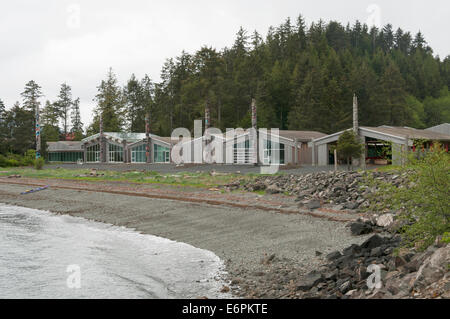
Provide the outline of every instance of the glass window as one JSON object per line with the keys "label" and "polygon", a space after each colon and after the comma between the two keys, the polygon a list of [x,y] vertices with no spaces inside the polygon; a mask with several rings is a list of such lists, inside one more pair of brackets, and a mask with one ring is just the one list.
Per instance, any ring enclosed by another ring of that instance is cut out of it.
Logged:
{"label": "glass window", "polygon": [[[281,143],[277,143],[270,140],[264,140],[264,156],[263,160],[264,164],[272,164],[270,163],[277,164],[285,164],[285,144]],[[276,155],[278,151],[279,157],[278,155],[279,159],[277,161]]]}
{"label": "glass window", "polygon": [[253,142],[248,139],[245,139],[247,140],[237,143],[234,144],[234,163],[244,164],[248,164],[252,162],[252,158],[254,157]]}
{"label": "glass window", "polygon": [[83,152],[50,152],[48,155],[48,160],[51,162],[76,162],[80,159],[83,160]]}
{"label": "glass window", "polygon": [[96,145],[88,146],[87,149],[87,162],[99,162],[100,148],[99,144],[94,144]]}
{"label": "glass window", "polygon": [[123,147],[115,144],[108,144],[109,152],[109,162],[123,162]]}
{"label": "glass window", "polygon": [[131,150],[131,162],[134,163],[145,163],[146,161],[146,146],[145,144],[141,144],[141,145],[134,147]]}
{"label": "glass window", "polygon": [[154,144],[154,162],[157,163],[169,163],[170,161],[170,149],[166,147],[156,144]]}

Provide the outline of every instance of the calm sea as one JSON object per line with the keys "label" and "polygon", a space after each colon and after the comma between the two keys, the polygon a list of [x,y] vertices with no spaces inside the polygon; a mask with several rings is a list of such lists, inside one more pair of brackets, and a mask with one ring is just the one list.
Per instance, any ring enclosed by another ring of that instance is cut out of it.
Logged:
{"label": "calm sea", "polygon": [[0,298],[195,298],[205,296],[209,298],[229,297],[218,292],[224,283],[221,279],[223,275],[223,263],[215,254],[189,245],[150,235],[144,235],[128,229],[90,221],[80,218],[55,214],[37,210],[0,204]]}

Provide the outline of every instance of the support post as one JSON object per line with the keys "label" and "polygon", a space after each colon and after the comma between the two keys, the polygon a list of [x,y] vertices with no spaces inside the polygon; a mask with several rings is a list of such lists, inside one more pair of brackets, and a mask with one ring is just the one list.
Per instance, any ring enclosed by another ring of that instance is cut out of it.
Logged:
{"label": "support post", "polygon": [[127,141],[125,140],[122,141],[123,153],[123,161],[124,163],[128,163],[129,162],[128,159],[128,154]]}
{"label": "support post", "polygon": [[311,155],[312,153],[312,166],[316,166],[316,162],[315,149],[315,143],[313,142],[311,142],[312,151]]}
{"label": "support post", "polygon": [[337,158],[337,150],[335,147],[334,152],[334,169],[336,173],[337,171],[337,167],[338,163]]}
{"label": "support post", "polygon": [[298,147],[298,139],[296,138],[294,138],[294,153],[295,151],[294,158],[294,164],[297,165],[299,164]]}

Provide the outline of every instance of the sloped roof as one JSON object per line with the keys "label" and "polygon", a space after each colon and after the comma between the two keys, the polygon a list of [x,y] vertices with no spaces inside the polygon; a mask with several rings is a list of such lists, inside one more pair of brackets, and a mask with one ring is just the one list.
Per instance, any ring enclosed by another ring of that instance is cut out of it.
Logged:
{"label": "sloped roof", "polygon": [[427,130],[439,133],[450,135],[450,123],[445,123],[426,129]]}
{"label": "sloped roof", "polygon": [[[293,143],[295,139],[296,139],[301,142],[308,142],[313,140],[314,139],[326,136],[326,134],[320,132],[314,131],[305,131],[283,130],[279,130],[278,133],[279,136],[292,141]],[[245,135],[249,134],[249,130],[245,130],[243,135]],[[259,129],[259,132],[261,133],[265,132],[261,129]],[[265,131],[270,134],[272,134],[270,130]],[[225,133],[224,136],[226,136]]]}
{"label": "sloped roof", "polygon": [[57,142],[47,142],[47,146],[48,151],[52,152],[63,151],[77,151],[81,152],[82,150],[81,145],[82,147],[82,142],[78,141],[59,141]]}
{"label": "sloped roof", "polygon": [[410,139],[422,139],[431,140],[446,141],[450,141],[450,135],[440,133],[429,130],[424,130],[406,127],[381,126],[379,127],[360,127],[367,129],[378,132],[384,134],[382,133],[393,135],[404,138],[408,137]]}
{"label": "sloped roof", "polygon": [[[121,143],[125,140],[129,144],[133,144],[142,141],[146,138],[146,133],[137,133],[115,132],[103,132],[105,137],[110,139],[115,140],[119,143]],[[159,140],[165,143],[174,144],[170,137],[161,137],[154,134],[150,134],[151,139]],[[82,140],[82,144],[96,139],[101,135],[98,133],[91,136],[87,137]]]}
{"label": "sloped roof", "polygon": [[314,131],[302,131],[284,130],[280,130],[279,133],[280,136],[294,140],[294,139],[298,139],[298,141],[304,142],[308,142],[314,139],[316,139],[327,135],[325,134],[320,132]]}

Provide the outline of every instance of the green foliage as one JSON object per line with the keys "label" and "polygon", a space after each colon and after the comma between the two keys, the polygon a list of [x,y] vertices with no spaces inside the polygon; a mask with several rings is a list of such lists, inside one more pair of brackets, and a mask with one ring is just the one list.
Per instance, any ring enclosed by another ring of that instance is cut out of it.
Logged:
{"label": "green foliage", "polygon": [[442,241],[442,242],[447,244],[450,243],[450,232],[446,232],[443,234]]}
{"label": "green foliage", "polygon": [[[212,125],[219,128],[248,126],[250,121],[250,105],[252,97],[256,99],[258,107],[258,126],[297,130],[304,129],[333,133],[350,127],[352,122],[351,100],[353,93],[357,94],[361,107],[360,124],[367,126],[392,125],[422,128],[431,126],[437,121],[445,121],[449,108],[439,92],[450,80],[450,59],[441,60],[433,57],[431,49],[427,46],[422,34],[414,36],[400,29],[394,31],[390,24],[381,29],[370,29],[356,20],[355,25],[346,27],[334,21],[327,23],[319,21],[307,28],[301,15],[294,24],[288,19],[278,27],[270,27],[265,39],[255,32],[251,37],[242,27],[236,36],[233,46],[218,51],[204,46],[191,54],[183,51],[178,57],[168,59],[161,70],[162,83],[156,84],[152,95],[152,132],[159,135],[168,135],[174,127],[193,128],[193,120],[203,118],[205,103],[210,107]],[[127,86],[129,93],[129,121],[133,121],[138,80],[132,77]]]}
{"label": "green foliage", "polygon": [[57,113],[61,119],[63,124],[63,132],[65,136],[69,131],[68,129],[70,113],[73,103],[72,98],[71,87],[64,82],[61,86],[57,101],[53,104],[57,111]]}
{"label": "green foliage", "polygon": [[45,163],[44,159],[41,157],[39,158],[34,160],[34,165],[35,169],[40,170],[42,169]]}
{"label": "green foliage", "polygon": [[339,138],[337,142],[337,146],[336,148],[338,156],[342,158],[347,160],[347,164],[350,165],[351,158],[358,158],[362,155],[364,145],[359,141],[357,136],[352,130],[348,130],[343,132]]}
{"label": "green foliage", "polygon": [[370,210],[377,211],[382,211],[385,209],[392,209],[401,212],[400,217],[407,222],[402,230],[405,243],[409,246],[416,246],[423,249],[429,246],[435,240],[436,236],[450,232],[450,155],[436,144],[432,151],[427,153],[425,157],[421,159],[411,157],[408,165],[400,170],[398,174],[403,174],[408,177],[409,184],[399,187],[386,183],[381,183],[372,179],[372,183],[377,184],[380,188],[380,190],[373,199]]}
{"label": "green foliage", "polygon": [[10,167],[29,166],[33,165],[35,160],[35,150],[30,149],[26,151],[24,155],[20,155],[11,153],[6,154],[6,156],[0,154],[0,167]]}
{"label": "green foliage", "polygon": [[36,151],[32,149],[26,151],[23,158],[23,162],[24,166],[32,165],[34,163],[36,156]]}
{"label": "green foliage", "polygon": [[88,130],[88,134],[94,134],[99,132],[100,113],[102,116],[104,132],[121,132],[124,127],[125,121],[125,116],[124,112],[125,100],[122,89],[118,84],[117,78],[112,69],[110,68],[108,72],[106,80],[102,80],[101,84],[97,88],[98,92],[95,98],[97,105],[94,110],[94,120]]}
{"label": "green foliage", "polygon": [[433,126],[438,125],[444,123],[450,123],[450,93],[446,87],[439,92],[439,97],[435,98],[427,97],[424,102],[424,107],[426,115],[426,122],[430,125],[428,126]]}

